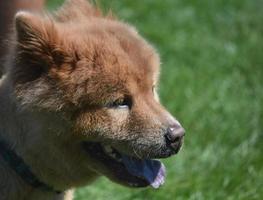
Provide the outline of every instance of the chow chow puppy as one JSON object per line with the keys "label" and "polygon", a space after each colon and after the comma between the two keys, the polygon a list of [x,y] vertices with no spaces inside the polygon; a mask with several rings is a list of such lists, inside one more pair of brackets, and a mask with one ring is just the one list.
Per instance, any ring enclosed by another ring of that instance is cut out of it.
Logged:
{"label": "chow chow puppy", "polygon": [[160,103],[156,92],[159,72],[159,58],[154,48],[150,45],[139,35],[134,27],[121,22],[111,15],[103,15],[99,9],[84,0],[68,0],[55,14],[36,14],[28,12],[17,12],[14,21],[15,32],[9,44],[10,48],[5,64],[5,72],[0,84],[0,195],[2,200],[72,200],[72,188],[90,184],[100,176],[105,176],[112,181],[128,187],[145,187],[150,186],[157,188],[165,182],[165,166],[156,159],[168,157],[177,153],[181,147],[184,135],[184,130],[180,124]]}

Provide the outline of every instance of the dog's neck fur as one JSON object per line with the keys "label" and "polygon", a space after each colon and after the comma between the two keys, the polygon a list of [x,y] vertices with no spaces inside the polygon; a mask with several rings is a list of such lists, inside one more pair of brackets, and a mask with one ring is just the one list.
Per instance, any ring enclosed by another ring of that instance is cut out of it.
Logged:
{"label": "dog's neck fur", "polygon": [[[33,134],[39,131],[48,131],[38,125],[27,116],[19,111],[12,97],[12,93],[7,80],[2,80],[2,84],[0,81],[0,137],[8,143],[17,154],[19,156],[31,167],[33,173],[42,181],[52,186],[56,186],[58,190],[65,190],[66,192],[58,195],[54,192],[45,192],[27,185],[16,172],[14,172],[0,156],[0,192],[1,200],[18,200],[22,199],[31,200],[71,200],[72,193],[66,190],[81,183],[76,182],[83,173],[84,172],[78,173],[74,166],[80,158],[73,154],[74,151],[70,151],[70,149],[75,147],[68,144],[66,146],[62,143],[58,143],[56,137],[60,137],[57,135],[44,133],[42,134]],[[86,180],[93,180],[96,175],[92,172],[86,169]],[[39,138],[39,136],[44,136],[46,138]],[[43,139],[47,140],[43,143]]]}

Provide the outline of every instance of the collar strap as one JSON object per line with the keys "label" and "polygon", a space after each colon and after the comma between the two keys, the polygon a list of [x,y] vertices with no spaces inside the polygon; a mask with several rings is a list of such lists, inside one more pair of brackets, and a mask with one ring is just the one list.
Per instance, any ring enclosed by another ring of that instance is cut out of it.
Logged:
{"label": "collar strap", "polygon": [[50,192],[54,192],[60,195],[61,191],[56,190],[52,187],[46,184],[41,181],[34,175],[30,169],[30,168],[23,160],[23,159],[18,156],[15,152],[10,149],[6,143],[0,140],[0,156],[2,156],[2,157],[9,166],[11,168],[24,180],[24,182],[31,186],[35,188],[41,189],[43,191]]}

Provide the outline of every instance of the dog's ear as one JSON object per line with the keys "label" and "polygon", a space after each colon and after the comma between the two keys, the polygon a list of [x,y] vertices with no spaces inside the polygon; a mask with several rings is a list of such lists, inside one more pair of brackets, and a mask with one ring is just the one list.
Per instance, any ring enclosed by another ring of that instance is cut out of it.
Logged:
{"label": "dog's ear", "polygon": [[55,17],[58,21],[63,22],[71,21],[77,19],[85,18],[95,16],[102,16],[100,9],[94,5],[91,4],[89,0],[66,0],[66,1],[60,9],[55,13]]}
{"label": "dog's ear", "polygon": [[18,12],[15,17],[16,41],[16,64],[15,62],[16,70],[20,75],[27,74],[27,79],[29,75],[32,76],[31,79],[36,78],[36,76],[40,76],[43,72],[47,71],[53,66],[58,66],[63,61],[64,53],[60,50],[59,45],[58,34],[55,26],[50,19],[32,14],[27,12]]}

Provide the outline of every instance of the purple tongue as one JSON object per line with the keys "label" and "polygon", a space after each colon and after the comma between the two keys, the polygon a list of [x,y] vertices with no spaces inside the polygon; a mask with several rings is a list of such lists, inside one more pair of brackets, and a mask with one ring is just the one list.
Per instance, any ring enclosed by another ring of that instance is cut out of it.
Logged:
{"label": "purple tongue", "polygon": [[125,166],[129,172],[130,173],[135,176],[142,178],[143,178],[149,182],[153,188],[158,188],[162,185],[164,184],[165,178],[165,167],[160,161],[154,160],[148,160],[150,159],[144,160],[139,160],[126,156],[122,155],[122,160]]}

